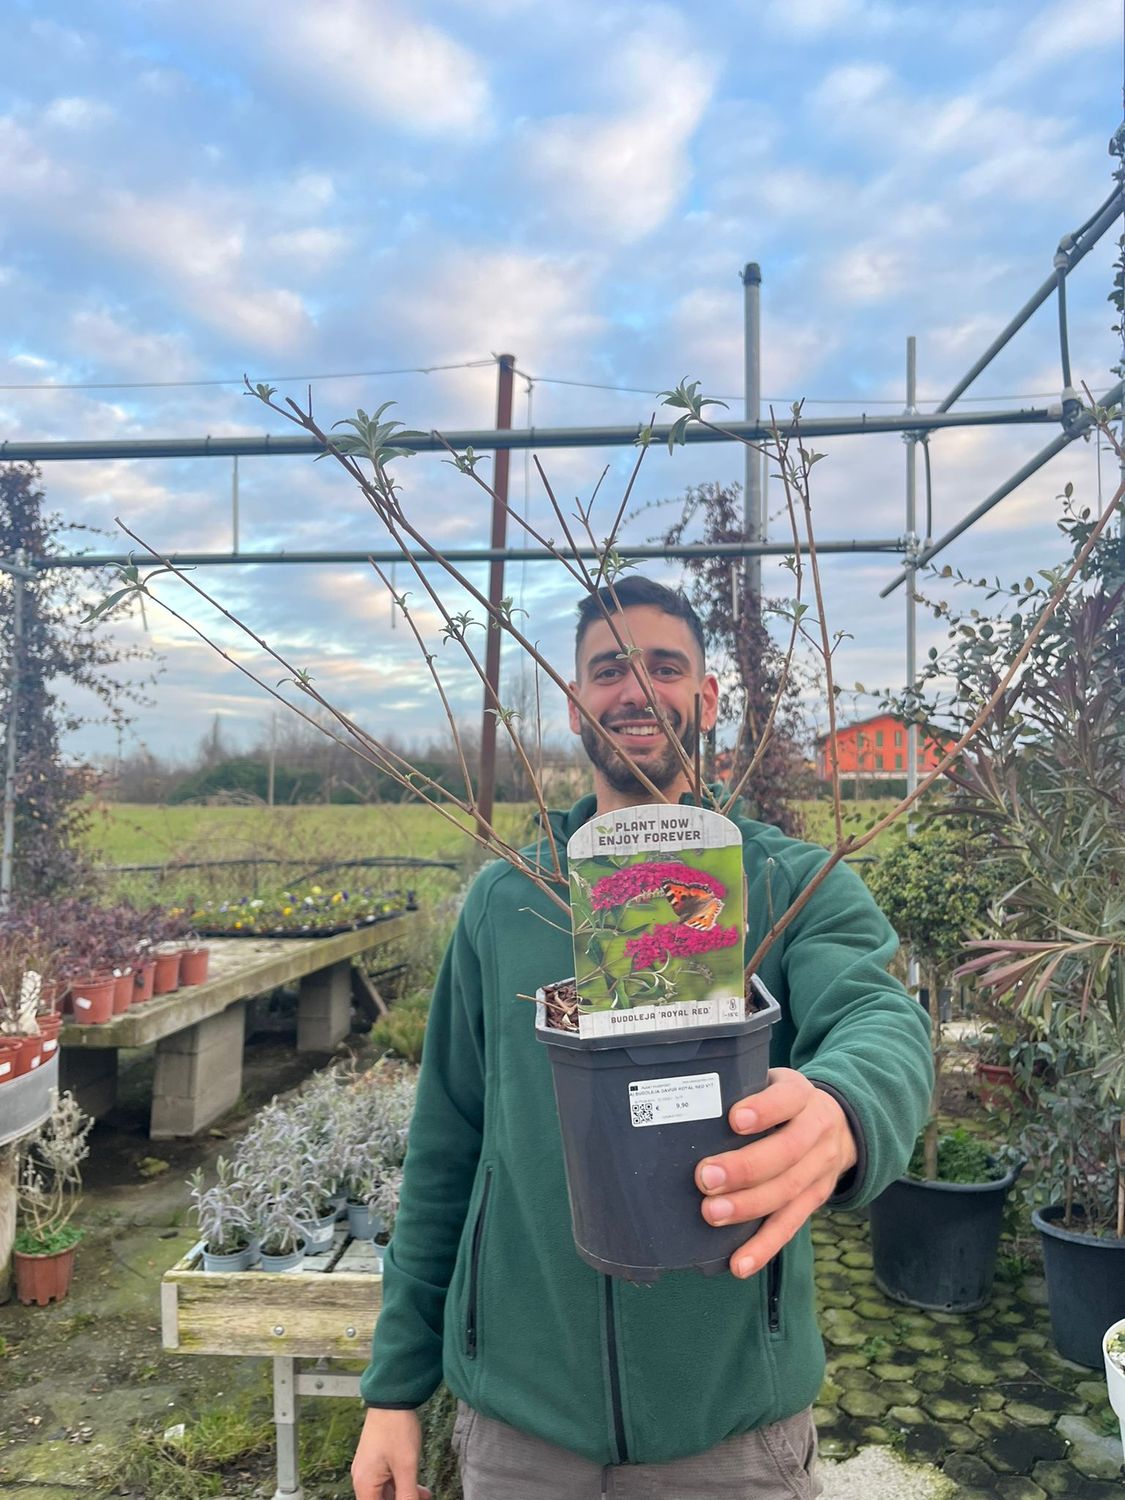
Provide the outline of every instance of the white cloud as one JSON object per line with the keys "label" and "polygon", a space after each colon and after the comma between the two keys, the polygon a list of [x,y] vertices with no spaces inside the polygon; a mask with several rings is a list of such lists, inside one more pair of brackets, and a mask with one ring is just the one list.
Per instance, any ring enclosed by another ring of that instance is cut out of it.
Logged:
{"label": "white cloud", "polygon": [[43,121],[47,126],[79,131],[90,129],[114,117],[114,110],[102,100],[73,96],[56,98],[48,104],[43,113]]}
{"label": "white cloud", "polygon": [[237,5],[212,0],[196,7],[192,24],[213,38],[216,27],[239,34],[287,83],[326,106],[344,109],[423,136],[452,137],[479,133],[487,127],[491,103],[484,60],[437,26],[416,18],[409,7],[386,0],[324,0],[312,7],[303,0],[243,0]]}
{"label": "white cloud", "polygon": [[308,227],[302,229],[280,232],[270,236],[266,242],[266,249],[275,257],[310,272],[320,271],[341,257],[350,246],[349,236],[342,231],[323,227]]}
{"label": "white cloud", "polygon": [[691,54],[670,36],[663,44],[647,35],[626,45],[614,62],[614,93],[626,102],[618,113],[607,115],[570,115],[551,118],[527,130],[528,170],[552,220],[577,225],[596,238],[632,243],[662,226],[682,196],[692,176],[687,147],[713,95],[716,69],[699,53]]}

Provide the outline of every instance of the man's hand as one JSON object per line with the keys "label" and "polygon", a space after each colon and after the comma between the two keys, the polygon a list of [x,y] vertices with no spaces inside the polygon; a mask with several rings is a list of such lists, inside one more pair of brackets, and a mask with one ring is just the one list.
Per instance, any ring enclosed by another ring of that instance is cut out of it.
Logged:
{"label": "man's hand", "polygon": [[350,1472],[356,1500],[431,1500],[431,1490],[418,1485],[417,1477],[421,1446],[421,1426],[416,1412],[412,1410],[393,1410],[370,1408],[367,1413]]}
{"label": "man's hand", "polygon": [[792,1068],[770,1069],[766,1089],[733,1105],[729,1117],[732,1128],[740,1134],[770,1133],[744,1146],[703,1160],[696,1169],[696,1184],[704,1194],[702,1213],[707,1222],[717,1226],[762,1218],[757,1232],[731,1256],[730,1270],[743,1279],[759,1271],[834,1192],[839,1178],[857,1162],[857,1150],[846,1116],[838,1101]]}

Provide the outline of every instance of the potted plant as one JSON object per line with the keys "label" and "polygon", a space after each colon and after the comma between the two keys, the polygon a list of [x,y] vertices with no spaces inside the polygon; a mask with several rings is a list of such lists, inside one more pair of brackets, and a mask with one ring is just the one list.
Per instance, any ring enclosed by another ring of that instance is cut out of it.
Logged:
{"label": "potted plant", "polygon": [[1123,1451],[1125,1457],[1125,1318],[1121,1318],[1107,1329],[1102,1342],[1110,1404],[1119,1420]]}
{"label": "potted plant", "polygon": [[943,1138],[939,1131],[946,1049],[938,997],[940,977],[948,973],[968,938],[980,929],[996,886],[996,874],[963,826],[952,825],[945,805],[918,830],[901,837],[865,875],[870,890],[918,963],[927,982],[935,1081],[928,1120],[906,1173],[874,1200],[869,1209],[874,1274],[881,1291],[895,1300],[935,1310],[968,1311],[982,1306],[990,1297],[1007,1195],[1018,1175],[1019,1165],[1001,1166],[994,1155],[962,1131]]}
{"label": "potted plant", "polygon": [[[1029,1164],[1024,1190],[1043,1247],[1053,1336],[1060,1353],[1079,1364],[1101,1366],[1103,1330],[1125,1314],[1125,784],[1121,776],[1125,683],[1120,672],[1121,616],[1125,590],[1120,541],[1114,538],[1090,551],[1081,594],[1066,599],[1030,654],[1019,706],[1001,714],[966,762],[960,785],[966,807],[989,831],[1006,876],[1006,891],[996,904],[990,935],[971,944],[977,955],[963,966],[994,999],[1007,1003],[1031,1035],[1017,1051],[1021,1082],[1034,1082],[1035,1109],[1020,1112],[1014,1123],[1014,1148]],[[1011,613],[975,630],[975,654],[960,653],[963,679],[990,675],[1018,648],[1045,587],[1030,579],[1013,593]],[[1072,509],[1066,523],[1076,554],[1091,534],[1090,517]]]}
{"label": "potted plant", "polygon": [[17,1230],[12,1248],[18,1298],[22,1303],[43,1305],[66,1298],[72,1277],[75,1248],[82,1234],[71,1222],[77,1206],[81,1177],[80,1165],[88,1153],[87,1137],[94,1121],[83,1114],[71,1093],[55,1094],[50,1115],[35,1133],[20,1143],[17,1191]]}
{"label": "potted plant", "polygon": [[390,1198],[386,1183],[399,1173],[405,1159],[407,1135],[415,1097],[415,1081],[405,1070],[379,1066],[365,1077],[349,1081],[345,1087],[346,1135],[345,1185],[349,1230],[354,1238],[373,1239],[388,1230],[383,1213]]}
{"label": "potted plant", "polygon": [[216,1182],[205,1188],[203,1169],[198,1167],[188,1180],[195,1215],[202,1238],[202,1261],[204,1271],[226,1272],[247,1270],[257,1259],[249,1228],[248,1195],[245,1182],[226,1158],[219,1156],[215,1162]]}

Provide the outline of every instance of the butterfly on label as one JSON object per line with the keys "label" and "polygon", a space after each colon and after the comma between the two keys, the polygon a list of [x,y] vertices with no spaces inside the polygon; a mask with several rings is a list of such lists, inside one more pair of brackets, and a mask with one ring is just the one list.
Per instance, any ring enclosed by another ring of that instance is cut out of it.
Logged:
{"label": "butterfly on label", "polygon": [[714,927],[725,903],[704,886],[696,884],[667,881],[662,886],[664,895],[671,905],[678,920],[684,925],[697,930],[706,931]]}

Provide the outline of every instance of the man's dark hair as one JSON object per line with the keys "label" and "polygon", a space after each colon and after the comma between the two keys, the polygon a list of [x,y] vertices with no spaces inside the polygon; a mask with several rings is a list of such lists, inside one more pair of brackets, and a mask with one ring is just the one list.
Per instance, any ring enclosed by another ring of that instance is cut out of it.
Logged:
{"label": "man's dark hair", "polygon": [[610,614],[635,606],[649,606],[686,623],[699,647],[701,663],[706,666],[706,650],[704,634],[699,617],[684,593],[637,574],[628,574],[614,583],[612,591],[607,587],[585,595],[579,603],[575,645],[576,661],[585,634],[590,626]]}

